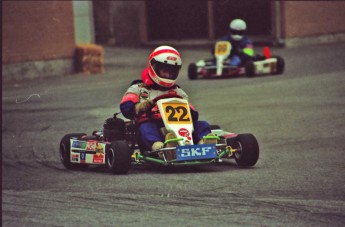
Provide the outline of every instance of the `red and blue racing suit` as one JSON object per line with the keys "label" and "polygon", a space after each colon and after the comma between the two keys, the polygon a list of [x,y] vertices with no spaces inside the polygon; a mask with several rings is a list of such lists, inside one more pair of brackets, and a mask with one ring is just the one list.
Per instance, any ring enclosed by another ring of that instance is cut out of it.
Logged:
{"label": "red and blue racing suit", "polygon": [[[135,104],[148,100],[152,100],[157,97],[166,94],[180,95],[184,99],[188,100],[187,94],[177,85],[168,89],[163,89],[152,82],[148,76],[148,70],[145,68],[142,74],[143,82],[134,84],[129,87],[125,93],[120,104],[120,109],[122,113],[126,118],[134,120],[138,126],[138,134],[141,141],[138,142],[143,145],[144,145],[145,149],[151,149],[154,142],[159,141],[164,142],[164,138],[160,130],[164,125],[162,120],[160,114],[154,114],[150,117],[146,116],[146,112],[138,116],[137,116],[135,112]],[[198,141],[211,132],[209,125],[206,121],[198,121],[198,113],[193,106],[189,104],[193,121],[194,130],[193,135],[193,141],[195,145]],[[152,110],[153,113],[159,109],[155,106]]]}

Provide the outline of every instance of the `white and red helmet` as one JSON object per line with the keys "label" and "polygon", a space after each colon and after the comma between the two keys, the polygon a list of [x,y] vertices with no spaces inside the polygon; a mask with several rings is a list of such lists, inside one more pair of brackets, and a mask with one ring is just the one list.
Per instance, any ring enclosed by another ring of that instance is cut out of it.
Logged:
{"label": "white and red helmet", "polygon": [[[158,85],[162,87],[167,88],[174,86],[180,70],[182,65],[182,60],[180,55],[178,51],[172,47],[168,46],[158,46],[150,55],[148,61],[148,73],[151,79]],[[165,76],[160,74],[161,69],[169,72],[169,77],[165,77]]]}

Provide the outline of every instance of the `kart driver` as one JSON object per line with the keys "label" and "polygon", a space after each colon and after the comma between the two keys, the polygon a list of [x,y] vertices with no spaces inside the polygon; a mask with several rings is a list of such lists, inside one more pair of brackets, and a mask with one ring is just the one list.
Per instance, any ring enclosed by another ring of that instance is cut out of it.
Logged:
{"label": "kart driver", "polygon": [[247,26],[245,21],[241,19],[235,19],[230,22],[229,27],[230,29],[228,34],[220,38],[218,41],[228,41],[232,44],[232,49],[229,57],[230,59],[230,66],[234,66],[235,67],[245,63],[246,62],[251,59],[254,55],[253,45],[251,40],[246,36],[245,35]]}
{"label": "kart driver", "polygon": [[[176,138],[172,132],[167,133],[164,138],[160,130],[164,125],[160,115],[155,114],[150,117],[147,115],[147,111],[152,109],[152,113],[159,108],[153,106],[155,105],[152,100],[156,97],[166,94],[172,94],[181,96],[184,99],[188,100],[188,96],[176,83],[177,78],[182,64],[181,56],[177,50],[169,46],[158,46],[150,55],[148,61],[148,67],[143,70],[142,75],[142,80],[138,83],[133,82],[131,86],[126,91],[120,104],[120,110],[125,117],[131,119],[135,119],[138,129],[139,137],[146,149],[158,150],[164,147],[164,141],[168,139]],[[198,113],[193,106],[189,104],[193,121],[194,131],[193,133],[194,143],[217,143],[212,139],[203,139],[203,136],[210,135],[211,131],[208,123],[204,121],[198,121]],[[173,147],[178,145],[175,141],[174,144],[166,144],[165,147]]]}

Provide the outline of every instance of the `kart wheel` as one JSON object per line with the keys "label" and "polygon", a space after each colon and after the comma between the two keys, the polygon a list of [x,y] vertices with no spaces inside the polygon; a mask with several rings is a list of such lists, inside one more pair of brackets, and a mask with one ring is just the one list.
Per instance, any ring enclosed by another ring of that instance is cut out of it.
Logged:
{"label": "kart wheel", "polygon": [[285,66],[285,62],[283,58],[279,56],[277,56],[273,57],[277,59],[277,69],[276,73],[273,74],[277,75],[282,74],[284,72]]}
{"label": "kart wheel", "polygon": [[74,169],[79,169],[88,166],[78,164],[74,164],[70,162],[70,139],[74,137],[75,138],[79,138],[86,135],[85,133],[71,133],[73,134],[68,134],[64,136],[61,140],[59,148],[60,158],[60,159],[62,163],[66,168],[71,170]]}
{"label": "kart wheel", "polygon": [[247,61],[244,67],[245,67],[245,75],[248,77],[254,77],[255,73],[255,67],[253,61],[249,60],[250,61]]}
{"label": "kart wheel", "polygon": [[131,154],[130,149],[126,141],[118,140],[117,141],[113,141],[110,145],[107,145],[106,158],[106,163],[110,171],[114,174],[127,174],[129,170],[131,162]]}
{"label": "kart wheel", "polygon": [[259,147],[256,138],[251,134],[239,134],[236,138],[233,144],[233,148],[237,150],[235,153],[235,159],[238,166],[248,167],[250,166],[254,166],[258,160],[259,156]]}
{"label": "kart wheel", "polygon": [[188,76],[190,80],[194,80],[197,79],[198,74],[197,73],[197,67],[195,63],[191,63],[190,65],[189,63],[188,72]]}

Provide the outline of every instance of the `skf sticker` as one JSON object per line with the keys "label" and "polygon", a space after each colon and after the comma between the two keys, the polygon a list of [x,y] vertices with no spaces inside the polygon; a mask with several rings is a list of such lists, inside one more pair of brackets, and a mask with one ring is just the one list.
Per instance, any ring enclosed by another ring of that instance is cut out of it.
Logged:
{"label": "skf sticker", "polygon": [[181,146],[177,147],[176,153],[177,157],[177,160],[187,160],[206,159],[215,158],[217,157],[216,152],[216,148],[214,145],[204,144],[203,145],[183,146]]}

